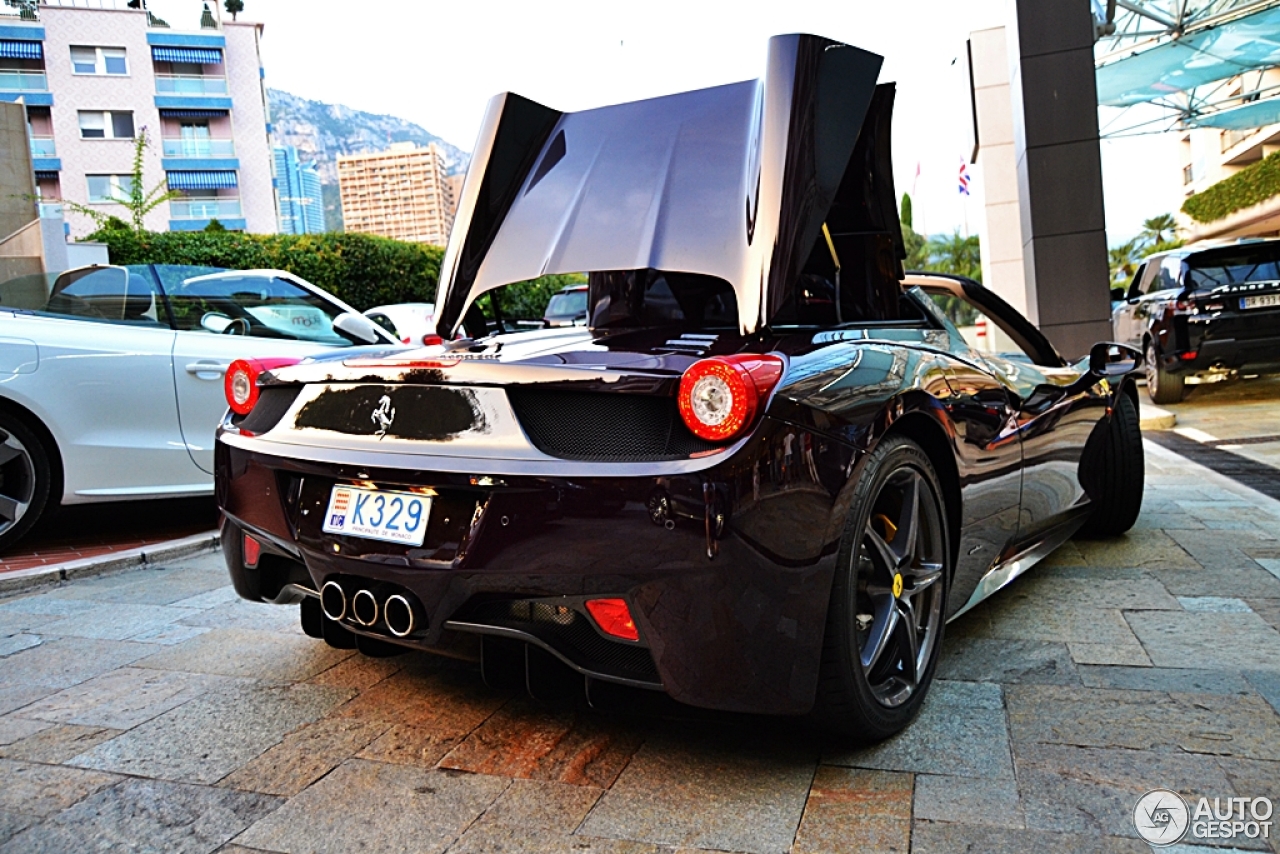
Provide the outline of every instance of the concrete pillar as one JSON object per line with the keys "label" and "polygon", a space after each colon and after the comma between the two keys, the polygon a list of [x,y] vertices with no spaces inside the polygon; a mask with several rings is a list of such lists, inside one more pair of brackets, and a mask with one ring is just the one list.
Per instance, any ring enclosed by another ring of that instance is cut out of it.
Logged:
{"label": "concrete pillar", "polygon": [[1016,163],[1027,314],[1069,360],[1080,356],[1096,341],[1110,339],[1108,267],[1093,55],[1093,22],[1089,4],[1080,0],[1009,0],[1008,52],[1014,159]]}
{"label": "concrete pillar", "polygon": [[976,161],[985,205],[981,245],[983,283],[1024,314],[1028,314],[1028,298],[1024,265],[1017,163],[1015,148],[1006,33],[1004,26],[972,33],[970,38],[973,67],[972,76],[980,147]]}

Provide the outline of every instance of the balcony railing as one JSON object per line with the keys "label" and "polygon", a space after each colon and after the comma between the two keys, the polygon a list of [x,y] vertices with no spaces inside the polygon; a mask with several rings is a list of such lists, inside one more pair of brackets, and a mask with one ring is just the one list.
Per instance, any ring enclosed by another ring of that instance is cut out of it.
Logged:
{"label": "balcony railing", "polygon": [[1224,153],[1239,143],[1257,133],[1257,128],[1242,130],[1229,130],[1222,132],[1221,139],[1221,152]]}
{"label": "balcony railing", "polygon": [[54,138],[34,137],[30,139],[31,156],[35,158],[48,158],[56,156],[56,148]]}
{"label": "balcony railing", "polygon": [[235,156],[234,141],[219,139],[163,139],[162,144],[163,157],[172,158],[227,158]]}
{"label": "balcony railing", "polygon": [[0,71],[0,90],[17,91],[47,91],[47,79],[44,72],[13,71]]}
{"label": "balcony railing", "polygon": [[172,219],[192,219],[197,220],[219,218],[238,218],[242,215],[240,200],[235,199],[225,200],[176,200],[170,202],[170,215]]}
{"label": "balcony railing", "polygon": [[227,85],[226,78],[220,77],[197,75],[156,74],[156,88],[157,94],[201,95],[227,95]]}
{"label": "balcony railing", "polygon": [[[148,26],[154,28],[176,28],[180,30],[220,30],[220,21],[216,14],[220,11],[217,4],[198,0],[168,0],[161,11],[167,18],[162,18],[148,9],[146,14]],[[0,4],[0,20],[11,17],[27,21],[39,21],[39,6],[48,6],[99,10],[138,11],[129,0],[14,0]]]}
{"label": "balcony railing", "polygon": [[40,218],[56,218],[63,217],[63,205],[59,202],[40,202],[38,206]]}

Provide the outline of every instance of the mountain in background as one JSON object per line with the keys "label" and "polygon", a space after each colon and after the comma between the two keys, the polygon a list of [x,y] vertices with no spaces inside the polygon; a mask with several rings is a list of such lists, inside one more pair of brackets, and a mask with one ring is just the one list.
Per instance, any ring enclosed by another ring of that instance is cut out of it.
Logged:
{"label": "mountain in background", "polygon": [[416,124],[393,116],[375,114],[299,97],[280,90],[267,89],[271,115],[273,144],[296,146],[302,162],[313,162],[321,178],[324,200],[326,229],[341,230],[342,222],[337,183],[336,159],[338,155],[383,150],[391,143],[411,141],[421,146],[434,142],[444,151],[447,174],[460,174],[466,171],[470,155]]}

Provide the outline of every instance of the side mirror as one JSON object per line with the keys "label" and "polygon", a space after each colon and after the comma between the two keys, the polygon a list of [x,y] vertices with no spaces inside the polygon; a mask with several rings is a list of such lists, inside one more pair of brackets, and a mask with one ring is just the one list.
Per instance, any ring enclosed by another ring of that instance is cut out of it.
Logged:
{"label": "side mirror", "polygon": [[336,330],[359,343],[370,344],[385,343],[383,338],[379,334],[378,327],[365,316],[349,312],[343,312],[333,322],[333,326]]}
{"label": "side mirror", "polygon": [[1125,288],[1121,287],[1113,287],[1110,291],[1110,300],[1113,302],[1124,302],[1126,299],[1127,292]]}
{"label": "side mirror", "polygon": [[1137,370],[1143,355],[1134,348],[1123,344],[1112,342],[1100,342],[1092,346],[1089,357],[1089,372],[1098,377],[1111,378],[1123,376]]}

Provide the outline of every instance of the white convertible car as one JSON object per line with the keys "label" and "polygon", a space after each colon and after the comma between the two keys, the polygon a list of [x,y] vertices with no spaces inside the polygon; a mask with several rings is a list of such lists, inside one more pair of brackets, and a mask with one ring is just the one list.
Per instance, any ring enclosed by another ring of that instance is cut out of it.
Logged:
{"label": "white convertible car", "polygon": [[301,358],[331,347],[398,343],[388,333],[330,294],[290,273],[273,270],[227,271],[204,267],[142,265],[82,267],[56,276],[27,276],[0,283],[0,553],[16,543],[46,511],[57,505],[213,494],[213,434],[226,408],[223,384],[228,364],[239,358]]}

